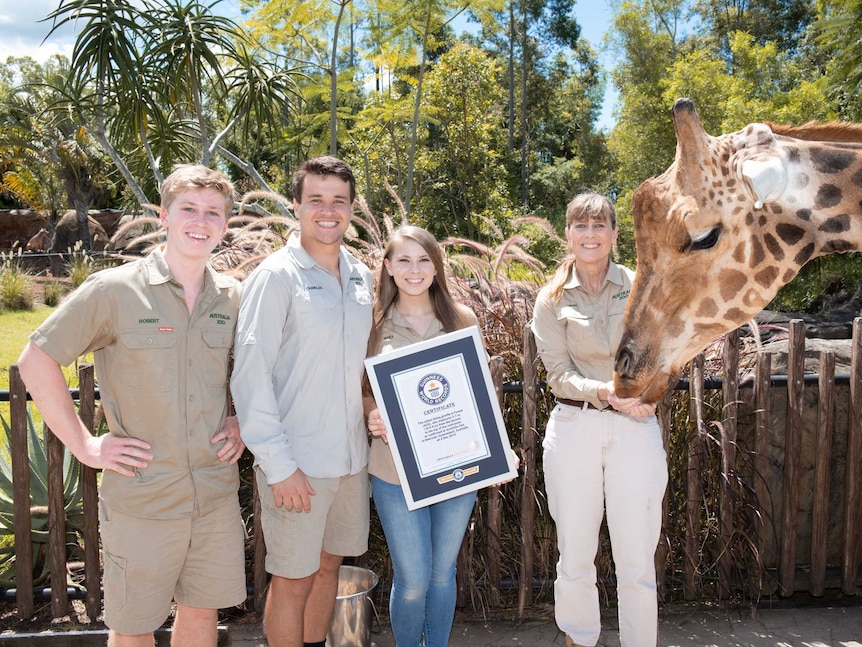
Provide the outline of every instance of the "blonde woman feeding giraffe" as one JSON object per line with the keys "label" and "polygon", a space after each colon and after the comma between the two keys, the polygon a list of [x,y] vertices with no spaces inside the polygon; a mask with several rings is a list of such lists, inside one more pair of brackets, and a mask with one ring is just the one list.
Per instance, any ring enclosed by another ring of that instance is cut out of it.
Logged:
{"label": "blonde woman feeding giraffe", "polygon": [[568,254],[550,282],[537,296],[532,326],[540,356],[547,371],[547,383],[558,401],[550,416],[543,444],[545,481],[550,512],[556,523],[559,553],[555,586],[555,617],[568,646],[595,646],[601,633],[595,561],[602,518],[606,512],[616,572],[621,647],[655,647],[657,640],[657,603],[654,556],[661,528],[661,504],[667,480],[666,456],[653,405],[636,398],[617,398],[612,383],[614,359],[622,333],[622,320],[634,272],[609,260],[618,235],[614,207],[607,197],[590,193],[576,196],[566,208]]}

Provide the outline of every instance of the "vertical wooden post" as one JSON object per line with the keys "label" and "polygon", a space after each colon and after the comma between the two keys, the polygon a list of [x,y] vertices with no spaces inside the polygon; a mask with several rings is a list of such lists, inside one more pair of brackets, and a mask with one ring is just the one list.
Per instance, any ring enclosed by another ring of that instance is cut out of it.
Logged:
{"label": "vertical wooden post", "polygon": [[27,391],[16,364],[9,367],[10,389],[10,438],[13,479],[13,516],[15,551],[16,600],[19,619],[29,619],[34,612],[33,573],[33,562],[31,528],[30,494],[30,469],[27,432]]}
{"label": "vertical wooden post", "polygon": [[842,593],[855,596],[858,584],[860,527],[862,511],[862,458],[862,318],[857,317],[853,323],[853,346],[851,364],[850,389],[850,418],[848,428],[846,460],[846,478],[844,510],[843,559],[841,582]]}
{"label": "vertical wooden post", "polygon": [[739,333],[737,329],[725,335],[724,354],[724,370],[723,391],[724,413],[721,431],[722,466],[721,476],[719,514],[719,528],[721,544],[721,553],[719,557],[719,597],[726,597],[730,594],[733,563],[732,545],[734,540],[735,488],[734,483],[737,477],[736,466],[736,453],[739,394]]}
{"label": "vertical wooden post", "polygon": [[[657,592],[660,600],[664,600],[667,593],[666,581],[667,577],[667,562],[670,549],[667,536],[668,520],[668,488],[666,488],[662,501],[662,528],[654,559],[656,575]],[[663,443],[667,456],[670,456],[669,445],[673,408],[670,391],[660,402],[657,408],[657,418],[661,430]]]}
{"label": "vertical wooden post", "polygon": [[779,594],[786,597],[793,594],[795,587],[795,582],[800,459],[804,373],[804,325],[802,320],[795,319],[790,322],[790,334],[788,346],[788,384],[785,441],[785,459],[783,479],[783,501],[779,566]]}
{"label": "vertical wooden post", "polygon": [[812,519],[811,558],[809,588],[810,594],[818,597],[824,595],[827,557],[826,551],[828,530],[829,481],[831,470],[832,433],[834,422],[834,412],[835,356],[833,351],[823,351],[820,355],[820,368],[818,388],[819,399],[816,444]]}
{"label": "vertical wooden post", "polygon": [[[83,528],[85,572],[84,581],[86,592],[85,604],[88,616],[91,622],[95,621],[101,610],[101,588],[99,542],[99,527],[97,477],[97,470],[81,464],[81,480],[84,517]],[[79,367],[79,415],[85,425],[91,432],[95,434],[95,376],[93,363],[82,363]]]}
{"label": "vertical wooden post", "polygon": [[261,517],[261,507],[256,470],[252,469],[253,497],[253,552],[254,556],[253,567],[253,598],[255,610],[263,613],[267,584],[267,575],[265,567],[266,550],[262,528]]}
{"label": "vertical wooden post", "polygon": [[[500,490],[497,486],[488,489],[487,512],[487,535],[488,569],[487,577],[488,585],[488,603],[491,608],[500,607],[501,561],[502,547],[500,537],[502,510],[502,500]],[[490,371],[501,409],[503,402],[503,361],[501,357],[495,356],[490,359]]]}
{"label": "vertical wooden post", "polygon": [[699,600],[700,587],[697,572],[700,550],[700,537],[702,525],[701,516],[701,505],[703,498],[701,480],[703,465],[702,413],[703,395],[703,377],[705,358],[701,352],[692,360],[689,385],[689,438],[687,456],[686,491],[686,532],[685,537],[683,573],[684,596],[686,600]]}
{"label": "vertical wooden post", "polygon": [[536,424],[537,402],[537,348],[531,328],[528,323],[524,328],[522,433],[523,463],[524,472],[522,480],[521,511],[521,523],[522,557],[518,599],[518,618],[525,618],[526,608],[532,604],[532,587],[534,572],[534,539],[537,436]]}
{"label": "vertical wooden post", "polygon": [[[763,594],[764,570],[763,557],[766,545],[773,535],[773,503],[769,486],[769,433],[771,412],[771,354],[763,352],[758,355],[756,370],[755,395],[755,434],[754,445],[755,453],[753,461],[754,469],[754,487],[759,523],[755,523],[759,587],[758,593]],[[770,586],[769,594],[774,592]]]}
{"label": "vertical wooden post", "polygon": [[66,551],[66,516],[65,512],[63,467],[64,445],[46,426],[45,431],[45,440],[47,461],[48,511],[48,531],[52,614],[55,619],[67,615],[69,606],[67,586]]}

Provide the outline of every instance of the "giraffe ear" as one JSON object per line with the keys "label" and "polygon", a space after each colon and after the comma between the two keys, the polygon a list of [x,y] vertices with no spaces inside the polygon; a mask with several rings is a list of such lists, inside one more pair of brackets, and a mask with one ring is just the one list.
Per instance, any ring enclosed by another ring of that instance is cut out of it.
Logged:
{"label": "giraffe ear", "polygon": [[755,209],[761,209],[765,203],[777,200],[785,190],[788,180],[787,170],[780,156],[769,156],[768,158],[759,160],[749,159],[742,162],[741,173],[755,200]]}

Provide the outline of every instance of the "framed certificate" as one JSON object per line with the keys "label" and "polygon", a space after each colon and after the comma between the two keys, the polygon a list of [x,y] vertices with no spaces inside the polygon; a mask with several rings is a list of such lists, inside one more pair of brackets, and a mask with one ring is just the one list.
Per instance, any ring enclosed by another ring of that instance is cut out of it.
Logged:
{"label": "framed certificate", "polygon": [[365,364],[378,408],[387,426],[389,443],[409,510],[415,509],[513,478],[517,473],[478,328],[472,326],[454,332],[366,359]]}

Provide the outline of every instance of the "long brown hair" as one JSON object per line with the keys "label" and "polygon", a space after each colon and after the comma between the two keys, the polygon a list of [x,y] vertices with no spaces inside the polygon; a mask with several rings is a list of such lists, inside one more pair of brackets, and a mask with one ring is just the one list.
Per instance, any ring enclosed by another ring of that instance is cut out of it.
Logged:
{"label": "long brown hair", "polygon": [[[609,223],[612,229],[616,229],[616,215],[614,206],[610,199],[603,195],[596,193],[584,193],[578,195],[569,202],[566,209],[566,228],[571,227],[575,223],[582,223],[592,221]],[[557,300],[561,298],[565,285],[570,279],[576,260],[570,251],[561,262],[555,274],[544,289],[551,299]]]}
{"label": "long brown hair", "polygon": [[[384,251],[383,259],[390,259],[395,244],[400,241],[411,240],[417,243],[425,250],[432,262],[436,271],[432,284],[429,289],[429,295],[436,315],[447,333],[472,325],[472,320],[466,307],[457,303],[452,296],[446,280],[446,269],[441,248],[434,237],[426,230],[417,226],[407,225],[398,228],[391,236]],[[382,261],[377,271],[373,317],[373,325],[368,344],[368,355],[374,355],[379,352],[383,323],[389,310],[397,303],[399,292],[394,280],[385,267]]]}

